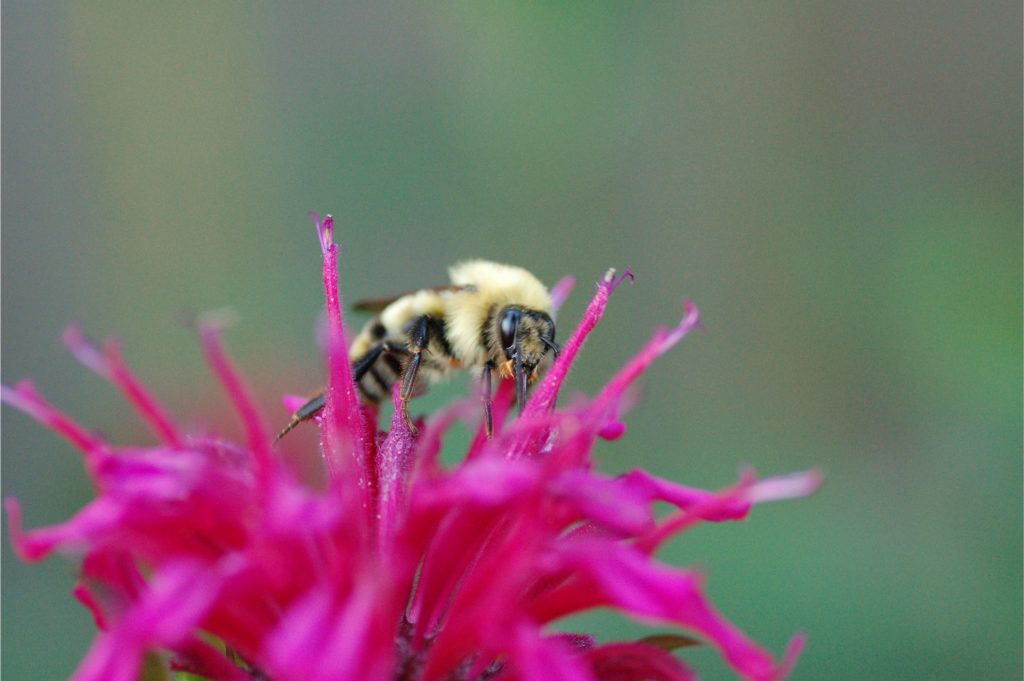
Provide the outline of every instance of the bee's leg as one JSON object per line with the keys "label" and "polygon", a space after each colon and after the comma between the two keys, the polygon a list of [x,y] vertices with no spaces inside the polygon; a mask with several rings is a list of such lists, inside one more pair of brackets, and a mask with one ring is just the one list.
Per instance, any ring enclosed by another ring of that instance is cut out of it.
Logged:
{"label": "bee's leg", "polygon": [[293,414],[291,419],[287,425],[277,434],[274,440],[275,443],[283,437],[302,422],[312,418],[324,408],[325,402],[325,392],[321,391],[304,404]]}
{"label": "bee's leg", "polygon": [[[384,342],[374,347],[361,358],[352,363],[353,379],[357,384],[383,354],[390,354],[403,355],[408,354],[408,350],[403,344]],[[277,435],[274,440],[275,443],[301,423],[316,416],[325,407],[325,392],[321,391],[312,397],[293,414],[290,421]]]}
{"label": "bee's leg", "polygon": [[380,357],[385,351],[384,343],[373,347],[364,356],[352,363],[353,377],[353,381],[358,384],[363,377],[373,366]]}
{"label": "bee's leg", "polygon": [[417,433],[410,417],[408,403],[412,396],[416,378],[422,358],[422,352],[428,345],[430,338],[430,317],[425,315],[413,322],[409,334],[409,343],[408,350],[411,354],[410,359],[403,372],[401,394],[400,392],[402,416],[413,435]]}
{"label": "bee's leg", "polygon": [[495,366],[493,361],[487,361],[484,366],[481,377],[486,436],[489,440],[493,435],[492,389],[492,372]]}
{"label": "bee's leg", "polygon": [[[380,359],[385,356],[400,357],[405,357],[410,354],[406,344],[386,341],[372,348],[361,358],[353,363],[353,379],[365,398],[375,403],[382,399],[388,398],[393,383],[390,378],[384,379],[376,368]],[[372,375],[376,386],[380,391],[380,396],[364,389],[363,378],[368,374]],[[396,375],[400,373],[400,369],[394,369],[399,363],[391,362],[390,366]]]}

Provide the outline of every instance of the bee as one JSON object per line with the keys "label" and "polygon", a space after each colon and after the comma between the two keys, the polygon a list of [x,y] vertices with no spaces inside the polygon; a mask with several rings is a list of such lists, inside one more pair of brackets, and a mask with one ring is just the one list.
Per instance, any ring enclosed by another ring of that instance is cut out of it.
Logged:
{"label": "bee", "polygon": [[[496,370],[501,378],[514,380],[518,409],[521,414],[529,388],[550,366],[559,353],[550,292],[535,276],[523,268],[482,260],[471,260],[449,268],[450,284],[408,292],[395,297],[358,301],[354,309],[377,313],[362,329],[349,348],[353,376],[363,401],[375,404],[387,399],[395,382],[400,382],[400,408],[406,424],[415,432],[409,413],[409,400],[425,391],[428,385],[444,380],[459,370],[479,371],[483,397],[485,425],[488,438],[494,433],[491,400],[493,375]],[[323,409],[326,400],[322,391],[297,410],[275,441],[304,421],[311,419]]]}

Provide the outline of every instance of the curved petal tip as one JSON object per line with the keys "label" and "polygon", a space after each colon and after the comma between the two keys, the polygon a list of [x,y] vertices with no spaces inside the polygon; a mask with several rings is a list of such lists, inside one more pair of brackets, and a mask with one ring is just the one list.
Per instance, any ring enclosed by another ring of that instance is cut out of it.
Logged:
{"label": "curved petal tip", "polygon": [[321,221],[316,211],[310,211],[310,214],[314,221],[322,252],[326,253],[333,244],[333,233],[334,229],[333,218],[332,214],[326,214]]}

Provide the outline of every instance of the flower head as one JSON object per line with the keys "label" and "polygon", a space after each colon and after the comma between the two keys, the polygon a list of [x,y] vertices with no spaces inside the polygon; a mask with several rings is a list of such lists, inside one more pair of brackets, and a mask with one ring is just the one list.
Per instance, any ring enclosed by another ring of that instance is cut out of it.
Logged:
{"label": "flower head", "polygon": [[[575,332],[517,420],[507,420],[515,388],[506,380],[495,395],[493,438],[481,426],[460,465],[442,467],[438,452],[451,425],[480,412],[468,401],[435,413],[415,435],[397,410],[387,433],[377,432],[375,417],[359,402],[349,363],[337,279],[337,250],[330,217],[316,222],[323,255],[323,281],[327,299],[329,375],[319,424],[322,452],[330,483],[325,491],[313,491],[281,464],[272,448],[270,431],[221,343],[219,321],[208,317],[199,323],[205,357],[245,425],[245,442],[185,433],[126,365],[115,342],[99,349],[72,327],[65,342],[82,363],[119,388],[160,441],[155,447],[115,447],[52,407],[27,381],[2,391],[3,399],[68,439],[82,454],[98,497],[64,524],[23,532],[17,502],[6,501],[14,547],[27,560],[39,560],[56,551],[82,557],[81,578],[74,594],[94,615],[100,634],[73,678],[83,681],[132,681],[149,653],[167,655],[173,668],[212,679],[436,681],[690,679],[695,677],[669,650],[696,640],[677,635],[602,644],[588,636],[552,633],[548,624],[589,608],[610,607],[642,622],[677,627],[716,647],[739,676],[760,681],[785,677],[799,652],[803,638],[795,637],[780,662],[718,613],[703,593],[700,575],[659,563],[653,554],[664,541],[699,523],[742,519],[756,502],[809,494],[819,483],[814,472],[759,481],[750,473],[718,493],[687,487],[638,470],[614,478],[595,471],[590,454],[596,439],[622,436],[620,413],[629,386],[657,359],[698,325],[697,307],[687,301],[680,324],[658,332],[597,396],[568,408],[555,408],[556,397],[574,360],[623,278],[604,277]],[[660,500],[675,510],[656,520],[651,506]],[[564,299],[571,283],[555,287],[555,300]]]}

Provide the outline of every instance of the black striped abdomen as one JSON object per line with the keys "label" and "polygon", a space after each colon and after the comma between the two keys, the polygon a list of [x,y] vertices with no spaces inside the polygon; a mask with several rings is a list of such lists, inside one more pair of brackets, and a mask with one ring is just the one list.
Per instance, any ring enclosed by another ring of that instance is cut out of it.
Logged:
{"label": "black striped abdomen", "polygon": [[[374,326],[368,325],[376,343],[352,363],[360,394],[365,400],[376,403],[389,399],[394,384],[401,381],[414,351],[417,347],[417,338],[413,338],[413,328],[423,329],[423,317],[419,317],[407,326],[402,335],[396,334],[390,337],[372,333]],[[422,355],[412,395],[422,394],[429,384],[444,378],[458,367],[445,334],[444,321],[436,317],[426,316],[426,342],[421,351]],[[381,349],[390,346],[392,350]]]}

